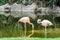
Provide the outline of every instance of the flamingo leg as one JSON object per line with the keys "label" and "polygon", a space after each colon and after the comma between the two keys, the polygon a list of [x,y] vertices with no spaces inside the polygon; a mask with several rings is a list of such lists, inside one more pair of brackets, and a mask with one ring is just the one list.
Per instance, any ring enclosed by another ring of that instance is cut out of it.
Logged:
{"label": "flamingo leg", "polygon": [[45,38],[47,38],[47,30],[46,27],[48,26],[45,26]]}
{"label": "flamingo leg", "polygon": [[26,35],[26,23],[24,23],[25,31],[25,37]]}
{"label": "flamingo leg", "polygon": [[33,23],[29,23],[32,25],[32,34],[31,34],[27,37],[31,37],[34,33],[34,24]]}

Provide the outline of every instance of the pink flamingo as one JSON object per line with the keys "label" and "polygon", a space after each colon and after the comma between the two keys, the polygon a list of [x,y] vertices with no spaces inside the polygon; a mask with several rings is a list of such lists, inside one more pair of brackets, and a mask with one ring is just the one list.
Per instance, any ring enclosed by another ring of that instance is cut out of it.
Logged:
{"label": "pink flamingo", "polygon": [[53,25],[52,22],[48,21],[50,20],[43,20],[42,22],[40,18],[39,20],[38,18],[37,23],[43,25],[41,26],[45,26],[45,39],[47,36],[47,29],[46,31],[47,26],[49,26]]}
{"label": "pink flamingo", "polygon": [[34,34],[34,27],[33,23],[30,22],[30,18],[28,17],[23,17],[17,21],[19,22],[23,22],[24,23],[25,31],[25,37],[26,35],[26,23],[30,24],[31,26],[32,24],[32,34],[29,35],[28,37],[29,37]]}

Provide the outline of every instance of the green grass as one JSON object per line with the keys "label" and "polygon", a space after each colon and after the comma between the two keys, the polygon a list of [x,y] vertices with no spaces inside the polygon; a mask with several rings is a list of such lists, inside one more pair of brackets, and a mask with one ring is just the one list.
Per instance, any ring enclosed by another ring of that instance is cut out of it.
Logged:
{"label": "green grass", "polygon": [[[49,28],[47,30],[47,38],[56,38],[60,37],[60,30],[59,32],[60,28],[53,29]],[[44,38],[45,36],[44,32],[45,33],[44,29],[42,30],[35,30],[34,34],[30,37],[33,37]],[[27,34],[31,33],[31,31],[28,31]]]}
{"label": "green grass", "polygon": [[0,38],[0,40],[60,40],[60,38]]}
{"label": "green grass", "polygon": [[[20,30],[21,31],[17,30],[12,29],[14,30],[12,30],[8,29],[10,30],[1,29],[0,32],[0,38],[8,37],[6,38],[13,37],[24,37],[25,33],[24,35],[24,31]],[[48,30],[47,33],[47,38],[59,38],[60,36],[60,28],[56,28],[56,30],[54,29],[46,29]],[[31,37],[37,38],[35,37],[40,38],[45,38],[44,33],[45,32],[43,28],[43,31],[42,29],[40,30],[33,30],[35,31],[33,35]],[[27,37],[30,33],[31,35],[31,30],[28,31],[27,29],[27,35],[26,35]]]}

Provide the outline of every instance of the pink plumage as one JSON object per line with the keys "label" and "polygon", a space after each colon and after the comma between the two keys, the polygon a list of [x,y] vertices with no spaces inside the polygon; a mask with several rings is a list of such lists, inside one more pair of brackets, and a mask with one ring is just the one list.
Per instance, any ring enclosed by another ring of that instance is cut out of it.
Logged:
{"label": "pink plumage", "polygon": [[42,22],[40,18],[39,20],[38,18],[37,23],[40,24],[45,27],[45,39],[47,36],[47,29],[46,31],[47,26],[49,26],[53,25],[52,22],[48,21],[50,20],[43,20]]}
{"label": "pink plumage", "polygon": [[30,25],[30,18],[28,17],[24,17],[20,19],[19,18],[18,22],[29,23]]}
{"label": "pink plumage", "polygon": [[30,22],[30,18],[28,17],[23,17],[17,21],[20,22],[24,23],[25,31],[25,37],[26,35],[26,23],[30,23],[28,24],[32,25],[32,34],[29,35],[28,37],[29,37],[34,34],[34,27],[33,23]]}
{"label": "pink plumage", "polygon": [[41,23],[42,26],[49,26],[53,25],[52,22],[48,21],[50,20],[45,20],[41,21],[41,19],[38,19],[37,22],[39,25]]}
{"label": "pink plumage", "polygon": [[44,20],[41,22],[42,26],[49,26],[53,25],[50,21],[46,20]]}

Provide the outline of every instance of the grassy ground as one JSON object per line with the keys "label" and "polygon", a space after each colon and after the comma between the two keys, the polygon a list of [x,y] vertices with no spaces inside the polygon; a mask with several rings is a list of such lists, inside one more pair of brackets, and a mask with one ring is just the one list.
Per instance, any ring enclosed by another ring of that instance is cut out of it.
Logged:
{"label": "grassy ground", "polygon": [[60,38],[0,38],[0,40],[60,40]]}
{"label": "grassy ground", "polygon": [[[53,29],[49,28],[47,30],[47,38],[56,38],[60,37],[60,30],[59,32],[60,28]],[[44,38],[45,37],[44,34],[45,36],[44,32],[45,33],[44,29],[42,30],[35,30],[34,35],[31,36],[33,37]],[[31,32],[30,30],[28,33]]]}
{"label": "grassy ground", "polygon": [[[16,32],[13,28],[13,31],[9,29],[10,30],[7,30],[3,29],[5,30],[1,29],[0,32],[0,38],[3,38],[8,37],[6,38],[13,37],[24,37],[25,34],[24,33],[21,29],[20,31],[16,30]],[[48,30],[47,28],[47,38],[59,38],[60,36],[60,28],[53,29],[49,28]],[[45,32],[44,29],[40,29],[42,30],[33,30],[35,31],[33,35],[30,37],[34,37],[35,39],[35,37],[40,38],[45,38],[44,33]],[[27,37],[30,33],[31,35],[31,30],[29,31],[27,31]]]}

